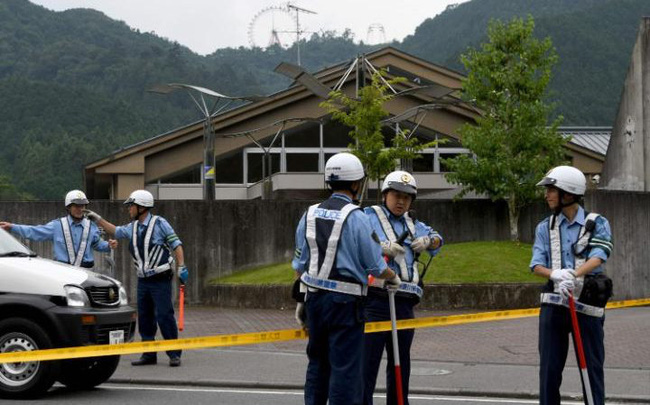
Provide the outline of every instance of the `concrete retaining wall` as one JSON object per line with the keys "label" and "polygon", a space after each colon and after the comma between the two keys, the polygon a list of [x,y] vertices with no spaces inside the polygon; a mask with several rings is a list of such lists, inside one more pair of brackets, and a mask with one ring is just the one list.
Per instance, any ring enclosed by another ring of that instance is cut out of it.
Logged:
{"label": "concrete retaining wall", "polygon": [[[235,271],[255,266],[289,261],[293,253],[295,228],[302,214],[313,201],[260,201],[166,201],[158,201],[153,212],[166,218],[183,241],[186,261],[191,273],[186,294],[192,304],[204,303],[209,285],[209,280],[230,274]],[[438,201],[416,200],[414,205],[418,218],[430,224],[443,235],[447,243],[481,240],[506,240],[509,236],[509,227],[507,221],[507,207],[505,203],[494,203],[488,200]],[[0,220],[23,224],[43,224],[55,218],[66,215],[62,201],[40,202],[0,202]],[[127,246],[122,243],[115,253],[116,267],[112,274],[127,285],[131,297],[135,297],[136,280]],[[128,216],[121,202],[109,201],[92,201],[91,208],[116,225],[128,223]],[[532,241],[534,226],[546,213],[542,204],[529,208],[522,216],[521,231],[522,241]],[[35,252],[44,257],[52,258],[51,244],[26,242]],[[96,271],[111,275],[103,254],[96,254]]]}
{"label": "concrete retaining wall", "polygon": [[[529,308],[539,306],[540,284],[495,284],[472,284],[426,285],[423,299],[419,305],[420,309],[444,310],[459,309],[486,309],[491,310]],[[221,307],[286,309],[295,307],[295,302],[291,297],[291,286],[276,285],[258,286],[234,285],[215,285],[206,288],[205,303]]]}

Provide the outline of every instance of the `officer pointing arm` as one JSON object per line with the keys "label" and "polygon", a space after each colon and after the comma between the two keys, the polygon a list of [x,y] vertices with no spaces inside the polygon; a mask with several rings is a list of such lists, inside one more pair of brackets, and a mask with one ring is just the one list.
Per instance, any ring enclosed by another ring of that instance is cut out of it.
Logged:
{"label": "officer pointing arm", "polygon": [[83,211],[90,202],[81,190],[72,190],[65,195],[65,205],[67,216],[53,220],[43,225],[20,225],[7,222],[0,222],[0,227],[21,237],[34,241],[52,241],[54,260],[86,268],[94,268],[94,261],[93,250],[101,252],[108,252],[117,247],[117,241],[113,240],[105,241],[101,238],[98,227],[83,217]]}

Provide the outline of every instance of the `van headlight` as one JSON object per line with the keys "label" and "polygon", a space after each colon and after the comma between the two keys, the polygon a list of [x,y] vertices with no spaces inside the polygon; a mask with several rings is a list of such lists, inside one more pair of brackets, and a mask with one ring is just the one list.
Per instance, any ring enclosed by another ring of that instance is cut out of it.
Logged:
{"label": "van headlight", "polygon": [[82,288],[75,286],[70,285],[66,285],[64,288],[66,293],[66,297],[68,306],[77,307],[89,307],[90,305],[89,299],[86,293]]}
{"label": "van headlight", "polygon": [[119,299],[120,305],[128,305],[128,298],[127,293],[124,287],[120,283],[119,288]]}

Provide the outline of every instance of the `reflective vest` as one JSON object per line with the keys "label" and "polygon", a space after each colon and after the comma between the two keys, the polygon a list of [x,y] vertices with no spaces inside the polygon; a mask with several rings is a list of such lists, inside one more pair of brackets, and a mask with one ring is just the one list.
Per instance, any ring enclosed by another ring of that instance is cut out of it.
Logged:
{"label": "reflective vest", "polygon": [[[577,269],[585,263],[590,239],[595,228],[595,221],[601,215],[594,213],[589,213],[585,219],[585,225],[581,227],[574,250],[574,259],[573,268]],[[560,228],[557,219],[557,215],[553,214],[549,219],[549,232],[551,269],[562,269],[562,240],[560,232]],[[558,286],[555,284],[553,293],[542,293],[540,298],[542,303],[557,305],[568,307],[568,299],[563,298],[559,293]],[[576,300],[575,302],[577,311],[591,316],[602,317],[605,309],[581,303]],[[573,293],[574,297],[580,297],[584,283],[584,277],[578,277],[576,287]]]}
{"label": "reflective vest", "polygon": [[335,266],[336,255],[344,224],[350,213],[360,207],[337,198],[330,198],[322,203],[310,206],[305,217],[305,235],[310,251],[309,269],[301,275],[301,282],[312,289],[333,291],[358,296],[366,295],[367,287],[362,283],[358,282],[352,278],[339,274]]}
{"label": "reflective vest", "polygon": [[[399,267],[399,275],[402,282],[397,291],[410,294],[414,294],[421,298],[423,294],[422,288],[418,286],[419,280],[419,272],[417,266],[417,261],[414,261],[412,271],[412,277],[409,273],[406,261],[404,254],[393,259]],[[377,216],[387,239],[391,242],[396,242],[398,238],[391,224],[382,207],[378,206],[371,206]],[[403,215],[406,225],[412,239],[416,232],[415,225],[408,212]],[[385,281],[380,279],[375,278],[371,283],[372,286],[382,288]]]}
{"label": "reflective vest", "polygon": [[152,244],[151,239],[157,221],[159,216],[152,216],[147,228],[138,236],[138,222],[137,220],[132,223],[132,237],[129,246],[129,250],[133,257],[133,262],[139,278],[146,278],[165,271],[170,270],[173,259],[168,247],[166,245]]}
{"label": "reflective vest", "polygon": [[91,225],[90,220],[86,218],[82,219],[81,223],[83,227],[82,234],[78,250],[75,250],[74,242],[72,236],[67,216],[60,218],[60,221],[68,255],[68,263],[78,267],[81,266],[86,249],[88,243]]}

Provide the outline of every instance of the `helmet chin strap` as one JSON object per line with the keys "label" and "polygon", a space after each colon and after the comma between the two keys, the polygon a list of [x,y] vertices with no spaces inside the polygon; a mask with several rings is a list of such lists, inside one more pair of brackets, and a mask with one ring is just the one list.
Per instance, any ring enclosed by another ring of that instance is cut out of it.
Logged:
{"label": "helmet chin strap", "polygon": [[[559,202],[558,206],[555,210],[555,214],[558,215],[560,214],[563,208],[571,206],[574,204],[578,204],[578,197],[572,194],[567,193],[564,191],[558,188],[559,192]],[[564,203],[563,200],[565,195],[570,195],[574,196],[574,200],[569,203]]]}

